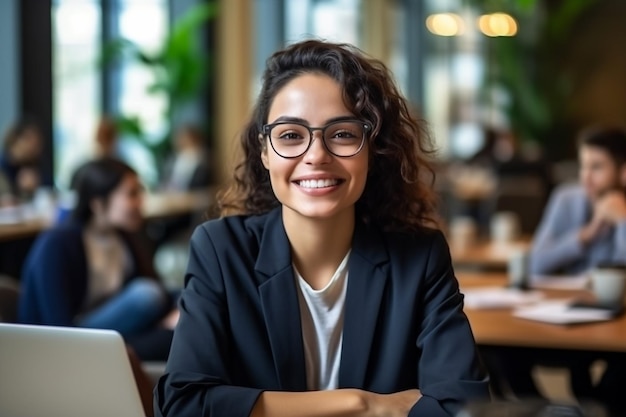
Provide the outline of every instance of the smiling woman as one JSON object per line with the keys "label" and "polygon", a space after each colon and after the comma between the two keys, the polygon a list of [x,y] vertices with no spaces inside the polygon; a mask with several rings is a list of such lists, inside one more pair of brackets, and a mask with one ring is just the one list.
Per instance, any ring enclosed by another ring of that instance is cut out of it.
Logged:
{"label": "smiling woman", "polygon": [[264,82],[254,114],[240,138],[245,158],[238,166],[232,187],[220,197],[223,218],[204,223],[193,234],[179,321],[166,370],[155,391],[156,415],[167,416],[413,416],[453,416],[466,402],[488,398],[487,378],[481,370],[445,239],[436,228],[433,193],[422,172],[429,172],[429,141],[396,88],[386,67],[351,46],[308,40],[278,52],[268,60]]}

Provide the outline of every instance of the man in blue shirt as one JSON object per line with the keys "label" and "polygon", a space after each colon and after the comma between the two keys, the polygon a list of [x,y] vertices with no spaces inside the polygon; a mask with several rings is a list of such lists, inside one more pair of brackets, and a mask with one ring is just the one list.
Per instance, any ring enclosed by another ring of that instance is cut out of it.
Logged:
{"label": "man in blue shirt", "polygon": [[[601,264],[616,264],[626,265],[626,131],[618,129],[596,129],[587,131],[581,136],[579,144],[579,183],[561,185],[553,194],[548,203],[530,250],[530,272],[534,280],[540,280],[542,275],[557,274],[570,275],[581,274]],[[572,391],[580,399],[591,399],[602,402],[616,415],[621,415],[624,410],[619,389],[623,384],[626,377],[626,356],[620,355],[601,357],[592,352],[548,350],[500,350],[488,352],[493,368],[500,372],[517,396],[540,396],[531,374],[532,367],[538,364],[564,366],[570,369]],[[597,385],[592,385],[589,369],[592,362],[601,358],[608,362],[607,370]]]}
{"label": "man in blue shirt", "polygon": [[532,245],[530,261],[530,270],[532,275],[561,273],[570,274],[580,274],[600,264],[626,264],[626,132],[618,129],[607,129],[591,131],[582,136],[579,149],[579,184],[570,184],[559,187],[554,193],[548,204]]}

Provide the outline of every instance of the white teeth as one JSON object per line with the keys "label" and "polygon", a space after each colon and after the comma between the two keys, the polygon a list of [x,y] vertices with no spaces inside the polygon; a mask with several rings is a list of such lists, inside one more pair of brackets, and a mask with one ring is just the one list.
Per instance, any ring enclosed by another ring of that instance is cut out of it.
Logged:
{"label": "white teeth", "polygon": [[330,187],[338,184],[339,181],[335,179],[322,179],[318,180],[302,180],[298,182],[299,185],[304,188],[321,188]]}

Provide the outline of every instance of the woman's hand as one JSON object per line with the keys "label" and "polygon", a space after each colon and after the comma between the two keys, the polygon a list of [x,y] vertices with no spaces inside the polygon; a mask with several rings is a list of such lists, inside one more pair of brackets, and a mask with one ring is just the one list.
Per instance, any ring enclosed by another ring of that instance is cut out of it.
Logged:
{"label": "woman's hand", "polygon": [[377,394],[369,392],[366,392],[365,398],[367,405],[367,413],[368,417],[407,417],[412,408],[422,396],[420,391],[416,389],[412,389],[390,394]]}
{"label": "woman's hand", "polygon": [[252,417],[291,417],[295,416],[308,417],[318,416],[337,417],[406,417],[413,406],[421,397],[420,391],[416,389],[390,394],[378,394],[358,389],[336,389],[338,390],[295,392],[277,392],[265,391],[258,398],[250,415]]}

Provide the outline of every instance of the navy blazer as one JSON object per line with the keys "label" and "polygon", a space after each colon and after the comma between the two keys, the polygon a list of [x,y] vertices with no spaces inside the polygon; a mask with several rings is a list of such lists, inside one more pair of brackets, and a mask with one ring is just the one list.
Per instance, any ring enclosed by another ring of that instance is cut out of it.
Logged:
{"label": "navy blazer", "polygon": [[[297,290],[289,244],[279,208],[261,216],[233,216],[207,222],[196,229],[191,240],[190,258],[180,305],[181,318],[176,329],[165,373],[155,389],[155,412],[157,416],[218,416],[241,417],[249,415],[259,395],[264,391],[307,391],[305,364]],[[357,388],[379,393],[390,393],[418,387],[423,396],[411,410],[410,416],[438,417],[454,415],[466,401],[488,399],[488,380],[479,363],[472,333],[463,309],[463,298],[454,275],[448,248],[440,231],[426,230],[422,233],[388,233],[357,222],[348,265],[349,274],[345,304],[343,338],[339,375],[339,388]]]}

